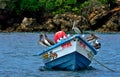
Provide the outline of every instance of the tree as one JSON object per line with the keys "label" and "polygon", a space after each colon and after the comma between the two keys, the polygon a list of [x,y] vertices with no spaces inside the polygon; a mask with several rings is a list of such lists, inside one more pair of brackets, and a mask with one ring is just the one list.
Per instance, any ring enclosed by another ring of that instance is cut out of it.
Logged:
{"label": "tree", "polygon": [[114,4],[116,1],[117,0],[100,0],[101,3],[108,4],[110,8],[113,8]]}

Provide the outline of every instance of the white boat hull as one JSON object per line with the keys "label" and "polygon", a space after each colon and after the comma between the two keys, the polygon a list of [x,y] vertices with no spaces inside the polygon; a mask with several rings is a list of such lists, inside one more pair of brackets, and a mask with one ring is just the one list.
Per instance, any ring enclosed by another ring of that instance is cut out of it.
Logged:
{"label": "white boat hull", "polygon": [[73,70],[78,70],[83,69],[88,67],[91,62],[92,59],[97,52],[96,50],[83,39],[78,35],[75,35],[75,36],[68,38],[70,39],[64,40],[61,42],[49,48],[45,51],[42,53],[40,53],[42,56],[43,61],[46,67],[46,68],[53,69],[58,69]]}

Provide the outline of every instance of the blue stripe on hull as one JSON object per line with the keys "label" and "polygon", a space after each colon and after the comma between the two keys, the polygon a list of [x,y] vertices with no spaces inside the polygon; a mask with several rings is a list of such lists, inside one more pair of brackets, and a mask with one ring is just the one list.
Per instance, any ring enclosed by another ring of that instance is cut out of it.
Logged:
{"label": "blue stripe on hull", "polygon": [[46,68],[52,69],[56,69],[69,70],[74,70],[72,71],[77,70],[83,69],[88,67],[91,62],[90,60],[89,60],[85,57],[77,52],[74,52],[69,54],[54,60],[49,62],[45,64],[46,66]]}

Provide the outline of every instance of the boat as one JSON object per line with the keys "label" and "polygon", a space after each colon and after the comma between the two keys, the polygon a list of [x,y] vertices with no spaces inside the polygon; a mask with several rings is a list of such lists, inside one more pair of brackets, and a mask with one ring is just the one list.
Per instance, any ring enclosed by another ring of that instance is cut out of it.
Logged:
{"label": "boat", "polygon": [[88,68],[90,64],[92,61],[92,60],[97,53],[98,52],[96,48],[94,47],[82,37],[81,38],[80,34],[75,34],[75,35],[67,37],[67,38],[60,40],[61,41],[49,47],[41,52],[38,52],[38,55],[40,55],[42,59],[44,64],[45,64],[45,68],[50,69],[65,70],[69,70],[74,71],[83,69]]}

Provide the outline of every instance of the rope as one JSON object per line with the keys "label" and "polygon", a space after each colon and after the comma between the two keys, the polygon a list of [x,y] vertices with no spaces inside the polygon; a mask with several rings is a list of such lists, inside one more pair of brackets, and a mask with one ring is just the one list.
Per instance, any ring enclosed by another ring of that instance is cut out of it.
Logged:
{"label": "rope", "polygon": [[95,58],[92,59],[103,67],[113,72],[116,72],[110,68],[109,68],[95,59]]}

